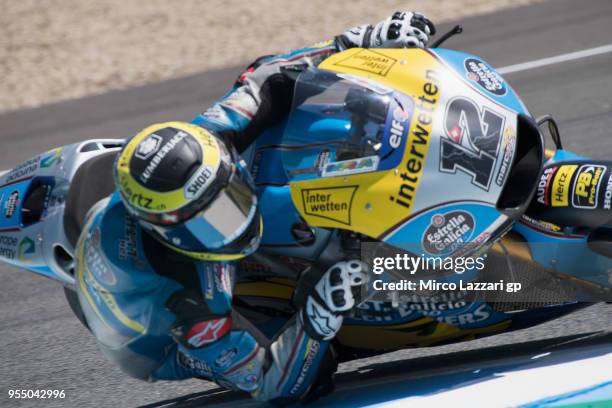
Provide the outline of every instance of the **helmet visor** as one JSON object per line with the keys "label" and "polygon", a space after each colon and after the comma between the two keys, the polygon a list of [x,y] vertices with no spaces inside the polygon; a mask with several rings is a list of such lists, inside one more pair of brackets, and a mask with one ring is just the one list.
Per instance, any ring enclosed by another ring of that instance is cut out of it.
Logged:
{"label": "helmet visor", "polygon": [[172,246],[190,252],[199,252],[223,249],[242,236],[256,218],[257,208],[257,200],[254,189],[249,178],[245,176],[240,168],[234,168],[227,185],[219,191],[215,197],[211,199],[205,207],[196,213],[189,219],[181,223],[167,226],[146,223],[146,227]]}

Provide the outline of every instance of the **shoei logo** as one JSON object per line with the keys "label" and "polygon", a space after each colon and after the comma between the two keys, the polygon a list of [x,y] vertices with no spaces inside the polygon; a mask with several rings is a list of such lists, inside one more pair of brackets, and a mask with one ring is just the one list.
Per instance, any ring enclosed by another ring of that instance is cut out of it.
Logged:
{"label": "shoei logo", "polygon": [[448,255],[453,253],[462,245],[467,244],[474,231],[475,222],[473,216],[469,213],[465,211],[453,211],[446,214],[436,214],[432,216],[430,225],[426,230],[423,236],[423,247],[426,252],[435,255]]}
{"label": "shoei logo", "polygon": [[211,183],[213,179],[213,169],[209,166],[204,166],[197,171],[190,179],[186,185],[184,189],[184,195],[186,199],[192,199],[197,197],[201,195]]}
{"label": "shoei logo", "polygon": [[230,330],[232,323],[231,318],[221,318],[201,322],[192,326],[188,332],[186,338],[188,344],[194,347],[200,347],[214,342],[220,339]]}
{"label": "shoei logo", "polygon": [[155,134],[151,134],[143,140],[140,143],[135,154],[136,157],[142,160],[145,160],[158,151],[162,141],[161,137]]}

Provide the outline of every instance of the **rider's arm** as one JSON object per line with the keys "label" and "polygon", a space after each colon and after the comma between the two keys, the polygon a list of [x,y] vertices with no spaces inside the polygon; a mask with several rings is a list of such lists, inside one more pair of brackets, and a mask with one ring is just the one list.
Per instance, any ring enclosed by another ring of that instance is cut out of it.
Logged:
{"label": "rider's arm", "polygon": [[192,291],[180,291],[175,293],[168,303],[168,307],[176,316],[176,322],[172,330],[173,336],[178,344],[178,362],[196,376],[210,379],[225,387],[250,392],[257,400],[268,401],[296,400],[313,390],[313,385],[322,378],[330,378],[335,368],[332,357],[327,355],[330,341],[340,328],[343,320],[341,313],[350,310],[355,304],[351,288],[364,282],[363,264],[355,260],[351,263],[340,262],[323,274],[306,297],[299,311],[272,340],[268,340],[252,323],[232,308],[231,295],[233,268],[231,264],[216,264],[212,266],[214,283],[210,300]]}
{"label": "rider's arm", "polygon": [[308,66],[315,66],[332,54],[352,47],[381,48],[425,47],[429,35],[435,33],[433,23],[421,14],[409,12],[397,12],[374,26],[363,25],[350,29],[332,40],[285,54],[260,58],[248,67],[240,76],[232,89],[211,107],[195,118],[193,122],[216,132],[235,145],[239,152],[244,151],[261,132],[276,123],[288,113],[291,105],[295,80],[298,74]]}

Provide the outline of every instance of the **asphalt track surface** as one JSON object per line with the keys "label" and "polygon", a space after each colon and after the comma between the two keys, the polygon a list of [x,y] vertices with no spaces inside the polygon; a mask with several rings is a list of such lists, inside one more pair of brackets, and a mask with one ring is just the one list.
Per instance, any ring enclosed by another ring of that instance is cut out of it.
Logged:
{"label": "asphalt track surface", "polygon": [[[247,400],[200,381],[144,383],[128,378],[103,358],[90,335],[71,314],[59,285],[45,278],[0,265],[0,406],[39,406],[192,407],[216,403],[250,405]],[[0,168],[5,169],[49,148],[89,138],[124,138],[154,122],[179,119],[188,120],[223,93],[239,72],[237,68],[211,72],[149,86],[0,115]],[[612,3],[608,0],[575,1],[557,0],[461,21],[466,33],[448,40],[447,47],[479,54],[496,68],[591,48],[612,43]],[[536,116],[551,112],[558,120],[563,140],[567,149],[599,159],[609,159],[612,155],[612,52],[509,74],[505,76]],[[561,338],[550,342],[566,341],[568,336],[612,329],[612,305],[597,304],[561,319],[533,328],[465,343],[425,349],[399,351],[342,365],[338,379],[340,392],[350,390],[361,385],[407,375],[418,378],[421,369],[447,366],[454,361],[472,361],[475,366],[481,357],[509,353],[512,348],[490,348],[539,340]],[[8,400],[7,389],[63,389],[68,397],[64,400]],[[439,28],[443,33],[450,24]]]}

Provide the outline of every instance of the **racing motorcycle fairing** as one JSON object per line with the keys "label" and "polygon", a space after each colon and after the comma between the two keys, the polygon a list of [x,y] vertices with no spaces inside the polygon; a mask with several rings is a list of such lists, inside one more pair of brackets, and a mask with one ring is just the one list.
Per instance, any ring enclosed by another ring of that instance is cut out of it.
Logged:
{"label": "racing motorcycle fairing", "polygon": [[60,147],[29,159],[0,175],[0,259],[14,266],[32,271],[54,279],[66,285],[74,285],[74,245],[67,235],[64,226],[66,205],[73,179],[82,165],[91,159],[109,152],[118,151],[122,144],[122,140],[108,139],[95,139]]}
{"label": "racing motorcycle fairing", "polygon": [[[472,249],[496,238],[492,234],[520,214],[529,203],[542,163],[542,139],[537,127],[524,115],[525,110],[514,104],[518,111],[501,103],[476,87],[465,76],[458,82],[457,73],[438,55],[421,49],[385,50],[351,49],[328,58],[316,68],[307,69],[297,80],[294,101],[282,140],[282,159],[290,183],[292,200],[301,217],[311,226],[352,230],[413,252],[434,255],[453,255],[462,244],[472,243]],[[433,248],[413,223],[422,222],[441,225],[460,218],[461,233],[438,248]],[[515,97],[510,88],[506,88],[506,98]]]}

